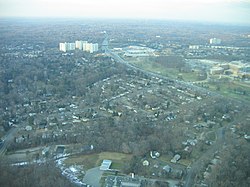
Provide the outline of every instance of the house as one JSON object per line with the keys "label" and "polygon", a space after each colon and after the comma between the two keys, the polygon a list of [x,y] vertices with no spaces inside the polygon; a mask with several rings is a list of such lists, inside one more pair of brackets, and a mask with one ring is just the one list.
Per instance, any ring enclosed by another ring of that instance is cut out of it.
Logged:
{"label": "house", "polygon": [[25,140],[24,136],[19,136],[21,137],[15,138],[15,142],[17,143],[21,143],[25,141]]}
{"label": "house", "polygon": [[179,154],[177,154],[172,158],[174,159],[171,159],[172,164],[173,163],[177,163],[178,159],[179,161],[181,157]]}
{"label": "house", "polygon": [[159,157],[160,157],[160,153],[156,151],[150,151],[150,154],[151,158],[155,159]]}
{"label": "house", "polygon": [[208,179],[210,175],[210,173],[206,171],[205,171],[203,175],[205,179]]}
{"label": "house", "polygon": [[92,145],[88,146],[90,145],[86,145],[82,147],[81,150],[83,152],[88,152],[93,150],[94,148],[94,146]]}
{"label": "house", "polygon": [[27,131],[31,131],[32,129],[32,127],[28,125],[28,126],[25,127],[26,132]]}
{"label": "house", "polygon": [[143,166],[149,166],[149,161],[145,160],[143,162]]}
{"label": "house", "polygon": [[178,179],[182,178],[182,177],[184,173],[182,169],[175,168],[170,166],[171,165],[167,165],[163,167],[163,170],[167,173],[165,174],[169,174],[167,175],[173,178],[178,178]]}
{"label": "house", "polygon": [[45,129],[47,126],[47,120],[44,119],[42,120],[38,123],[39,129]]}
{"label": "house", "polygon": [[50,147],[45,147],[42,151],[42,155],[45,156],[49,154]]}
{"label": "house", "polygon": [[214,165],[218,165],[216,164],[221,163],[220,159],[215,158],[211,160],[211,164]]}
{"label": "house", "polygon": [[171,172],[171,176],[174,178],[181,179],[184,174],[183,170],[175,168],[176,169],[172,169]]}
{"label": "house", "polygon": [[100,170],[105,171],[109,170],[112,163],[112,161],[110,160],[103,160],[103,161],[100,167]]}
{"label": "house", "polygon": [[163,170],[167,172],[168,173],[172,172],[171,171],[171,167],[168,165],[167,165],[163,167]]}
{"label": "house", "polygon": [[246,140],[250,140],[250,135],[245,134],[244,137]]}

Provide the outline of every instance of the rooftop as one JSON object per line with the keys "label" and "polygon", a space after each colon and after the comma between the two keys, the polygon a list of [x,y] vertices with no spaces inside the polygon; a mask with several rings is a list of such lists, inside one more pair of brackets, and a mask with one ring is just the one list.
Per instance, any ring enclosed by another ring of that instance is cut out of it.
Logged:
{"label": "rooftop", "polygon": [[112,163],[112,161],[110,160],[103,160],[102,165],[101,163],[100,170],[106,171],[104,170],[109,170]]}

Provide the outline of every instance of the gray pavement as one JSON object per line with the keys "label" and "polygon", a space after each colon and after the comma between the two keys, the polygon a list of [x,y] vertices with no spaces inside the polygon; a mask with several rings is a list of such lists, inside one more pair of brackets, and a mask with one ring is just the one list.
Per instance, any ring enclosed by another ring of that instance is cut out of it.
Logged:
{"label": "gray pavement", "polygon": [[94,187],[101,187],[100,183],[99,182],[102,176],[103,173],[104,172],[99,169],[101,167],[95,167],[97,168],[93,168],[87,171],[85,176],[84,177],[83,182]]}

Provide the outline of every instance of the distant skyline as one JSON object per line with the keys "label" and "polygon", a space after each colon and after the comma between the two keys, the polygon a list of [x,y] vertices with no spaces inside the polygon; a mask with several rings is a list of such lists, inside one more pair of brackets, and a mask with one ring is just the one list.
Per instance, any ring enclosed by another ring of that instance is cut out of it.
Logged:
{"label": "distant skyline", "polygon": [[228,23],[243,24],[250,25],[250,0],[0,0],[0,17],[57,17],[65,17],[95,18],[115,18],[156,19],[181,20]]}

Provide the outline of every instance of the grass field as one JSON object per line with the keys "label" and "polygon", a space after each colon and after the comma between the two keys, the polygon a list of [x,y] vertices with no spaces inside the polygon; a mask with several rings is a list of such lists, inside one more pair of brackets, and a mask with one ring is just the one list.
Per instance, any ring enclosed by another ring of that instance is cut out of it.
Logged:
{"label": "grass field", "polygon": [[128,162],[132,157],[132,155],[128,154],[119,153],[115,152],[101,152],[101,153],[85,155],[79,155],[70,157],[67,159],[66,159],[64,163],[69,166],[72,165],[76,164],[77,165],[84,165],[84,168],[87,170],[96,167],[100,166],[103,160],[105,159],[112,160],[111,170],[112,169],[116,169],[121,170],[124,164],[124,163]]}
{"label": "grass field", "polygon": [[70,157],[63,162],[68,166],[76,164],[77,165],[84,165],[84,168],[87,170],[92,168],[96,166],[96,161],[97,161],[99,157],[98,158],[98,154],[93,154],[89,155],[84,155],[74,156]]}
{"label": "grass field", "polygon": [[99,154],[99,160],[98,158],[97,162],[99,166],[103,160],[106,159],[112,160],[111,170],[112,169],[118,169],[118,170],[122,169],[122,168],[124,164],[125,163],[130,160],[131,160],[132,156],[133,155],[120,153],[114,152],[103,152]]}
{"label": "grass field", "polygon": [[[171,159],[174,158],[166,155],[162,155],[159,159],[160,160],[167,163],[171,163]],[[185,166],[189,166],[191,164],[191,160],[187,159],[181,159],[178,161],[179,162],[177,163]]]}
{"label": "grass field", "polygon": [[[235,81],[230,81],[232,82],[219,82],[215,84],[211,83],[207,83],[207,86],[208,84],[210,90],[217,92],[227,97],[228,97],[244,101],[250,101],[250,88],[248,84]],[[244,90],[246,93],[245,95],[235,92],[236,89]]]}
{"label": "grass field", "polygon": [[211,131],[206,134],[207,139],[211,141],[215,141],[216,139],[216,135],[214,131]]}
{"label": "grass field", "polygon": [[181,76],[181,78],[185,81],[190,81],[192,82],[197,80],[197,72],[181,72],[181,74],[177,68],[168,68],[164,67],[160,64],[155,63],[154,61],[150,61],[146,56],[145,58],[131,59],[132,58],[125,59],[129,62],[135,65],[136,66],[146,70],[160,74],[168,77],[174,79],[180,78],[180,74]]}

